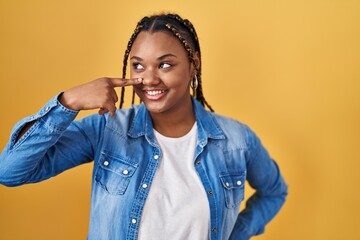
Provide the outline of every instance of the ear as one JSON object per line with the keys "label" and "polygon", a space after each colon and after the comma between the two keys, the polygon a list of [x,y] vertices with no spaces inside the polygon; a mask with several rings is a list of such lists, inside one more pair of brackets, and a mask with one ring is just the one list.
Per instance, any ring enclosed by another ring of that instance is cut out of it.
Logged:
{"label": "ear", "polygon": [[198,70],[200,66],[201,62],[199,57],[199,53],[197,50],[194,54],[194,59],[195,69]]}

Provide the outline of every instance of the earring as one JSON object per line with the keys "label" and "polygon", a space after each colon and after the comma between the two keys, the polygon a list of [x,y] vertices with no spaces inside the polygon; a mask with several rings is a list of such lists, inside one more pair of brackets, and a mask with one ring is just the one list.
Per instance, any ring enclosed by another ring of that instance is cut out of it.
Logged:
{"label": "earring", "polygon": [[191,82],[191,86],[194,92],[197,88],[198,86],[198,79],[196,73],[192,81]]}

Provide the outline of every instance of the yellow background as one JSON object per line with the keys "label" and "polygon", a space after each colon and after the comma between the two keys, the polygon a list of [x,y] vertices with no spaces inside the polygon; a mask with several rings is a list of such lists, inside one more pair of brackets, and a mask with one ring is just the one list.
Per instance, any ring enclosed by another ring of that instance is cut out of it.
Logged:
{"label": "yellow background", "polygon": [[[18,120],[37,111],[55,94],[76,85],[104,76],[120,76],[125,46],[137,22],[142,16],[161,11],[174,11],[190,19],[197,29],[203,52],[203,80],[205,97],[217,112],[237,119],[248,124],[256,131],[271,154],[277,161],[289,186],[289,196],[285,206],[276,218],[267,226],[265,235],[254,239],[296,240],[313,239],[360,239],[360,194],[359,189],[360,171],[360,2],[349,0],[274,0],[234,0],[212,1],[139,0],[135,1],[95,0],[80,1],[66,0],[59,1],[39,0],[0,0],[0,127],[0,149],[5,146],[12,127]],[[85,239],[88,225],[91,178],[91,163],[68,171],[55,178],[38,184],[12,188],[0,187],[0,240],[35,239],[39,240],[56,239]],[[247,197],[252,193],[247,189]]]}

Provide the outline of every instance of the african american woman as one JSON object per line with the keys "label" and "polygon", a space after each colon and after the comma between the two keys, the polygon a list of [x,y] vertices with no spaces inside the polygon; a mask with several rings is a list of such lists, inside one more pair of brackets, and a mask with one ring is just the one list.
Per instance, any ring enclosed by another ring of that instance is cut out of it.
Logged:
{"label": "african american woman", "polygon": [[[271,158],[259,139],[249,127],[235,120],[216,114],[203,96],[201,73],[201,55],[199,42],[195,29],[190,21],[175,14],[159,14],[141,19],[130,39],[125,52],[122,78],[101,78],[60,93],[51,100],[37,113],[20,121],[14,128],[8,143],[0,156],[0,183],[7,186],[14,186],[42,181],[81,164],[93,162],[90,222],[88,240],[103,240],[107,239],[122,240],[184,240],[205,240],[246,239],[264,232],[265,225],[276,215],[285,201],[288,189],[277,164]],[[140,98],[141,103],[123,110],[124,92],[126,86],[132,86],[134,104],[135,94]],[[239,207],[244,198],[245,180],[256,192],[247,200],[245,208],[239,214]],[[99,114],[94,114],[79,120],[74,120],[80,110],[99,109]],[[115,89],[121,86],[120,109],[116,109],[116,104],[119,100]],[[130,78],[125,78],[128,62],[130,66]]]}

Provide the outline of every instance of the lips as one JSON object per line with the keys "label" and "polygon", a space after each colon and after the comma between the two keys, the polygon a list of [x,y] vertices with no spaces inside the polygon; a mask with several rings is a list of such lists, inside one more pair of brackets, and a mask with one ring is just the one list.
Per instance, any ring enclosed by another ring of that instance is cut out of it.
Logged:
{"label": "lips", "polygon": [[157,90],[143,90],[143,92],[146,98],[150,100],[158,100],[165,96],[167,94],[167,90],[159,89],[155,89]]}

